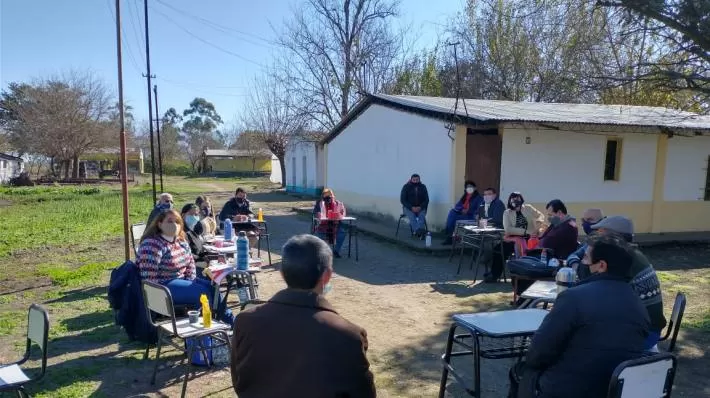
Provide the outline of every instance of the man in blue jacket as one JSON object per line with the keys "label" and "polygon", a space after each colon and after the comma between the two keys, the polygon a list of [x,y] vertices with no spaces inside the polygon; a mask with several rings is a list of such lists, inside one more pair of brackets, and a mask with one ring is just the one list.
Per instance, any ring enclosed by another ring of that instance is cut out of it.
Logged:
{"label": "man in blue jacket", "polygon": [[[583,261],[593,274],[578,285],[559,294],[554,306],[533,337],[526,358],[518,397],[559,398],[592,398],[605,397],[613,370],[623,361],[641,356],[650,326],[649,316],[641,301],[629,284],[629,272],[633,259],[630,246],[622,239],[612,235],[592,236]],[[522,366],[516,366],[511,374],[518,372]]]}
{"label": "man in blue jacket", "polygon": [[488,225],[498,228],[503,228],[503,215],[506,208],[505,204],[499,199],[495,188],[490,187],[485,189],[483,197],[483,202],[479,207],[477,217],[479,219],[488,219]]}

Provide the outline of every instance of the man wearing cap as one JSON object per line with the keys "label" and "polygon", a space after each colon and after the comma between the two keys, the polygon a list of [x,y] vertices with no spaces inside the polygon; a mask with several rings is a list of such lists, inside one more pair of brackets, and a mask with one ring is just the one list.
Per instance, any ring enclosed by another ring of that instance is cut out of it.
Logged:
{"label": "man wearing cap", "polygon": [[[647,310],[651,321],[650,333],[646,341],[646,350],[654,350],[663,329],[666,325],[666,319],[664,315],[660,282],[655,270],[646,256],[638,249],[637,245],[632,245],[632,255],[633,259],[630,271],[631,279],[630,283],[632,288],[640,298]],[[622,216],[610,216],[591,226],[591,229],[603,235],[620,235],[628,243],[632,243],[634,231],[632,219]],[[580,280],[589,276],[589,269],[584,264],[580,264],[577,270]]]}
{"label": "man wearing cap", "polygon": [[403,212],[407,217],[410,223],[411,228],[416,237],[423,237],[426,232],[426,215],[429,202],[429,197],[426,185],[422,184],[419,174],[412,174],[409,181],[403,187],[401,191],[400,200],[403,207]]}

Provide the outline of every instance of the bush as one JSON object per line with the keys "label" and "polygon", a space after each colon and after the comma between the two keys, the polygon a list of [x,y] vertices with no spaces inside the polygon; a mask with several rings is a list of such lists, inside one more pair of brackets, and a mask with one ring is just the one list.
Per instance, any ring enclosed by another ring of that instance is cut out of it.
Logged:
{"label": "bush", "polygon": [[16,177],[11,178],[9,181],[9,185],[12,186],[32,186],[36,185],[34,183],[27,172],[22,172],[21,174]]}
{"label": "bush", "polygon": [[[175,161],[163,161],[163,174],[173,176],[192,176],[196,173],[192,169],[192,168],[189,162],[185,161],[173,160]],[[145,173],[151,173],[151,165],[148,160],[145,164]]]}

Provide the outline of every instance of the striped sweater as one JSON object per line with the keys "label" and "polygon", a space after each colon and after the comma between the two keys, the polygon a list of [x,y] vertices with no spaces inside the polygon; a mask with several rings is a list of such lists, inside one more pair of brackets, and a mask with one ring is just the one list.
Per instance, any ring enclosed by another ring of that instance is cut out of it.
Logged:
{"label": "striped sweater", "polygon": [[195,271],[195,265],[189,245],[186,241],[177,239],[171,243],[160,236],[147,238],[142,241],[138,250],[138,256],[137,260],[140,270],[141,278],[152,282],[163,283],[175,279],[181,279],[194,280],[196,276]]}

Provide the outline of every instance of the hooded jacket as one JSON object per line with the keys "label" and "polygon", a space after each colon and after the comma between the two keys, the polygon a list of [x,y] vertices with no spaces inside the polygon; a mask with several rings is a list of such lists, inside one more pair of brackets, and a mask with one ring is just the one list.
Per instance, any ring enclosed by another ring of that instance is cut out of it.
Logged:
{"label": "hooded jacket", "polygon": [[425,184],[421,183],[415,184],[411,182],[407,182],[403,187],[401,191],[400,202],[405,209],[409,210],[413,207],[420,207],[426,211],[429,203],[429,195]]}

